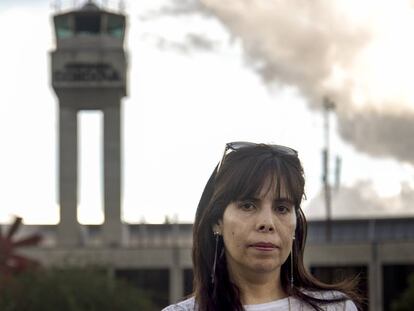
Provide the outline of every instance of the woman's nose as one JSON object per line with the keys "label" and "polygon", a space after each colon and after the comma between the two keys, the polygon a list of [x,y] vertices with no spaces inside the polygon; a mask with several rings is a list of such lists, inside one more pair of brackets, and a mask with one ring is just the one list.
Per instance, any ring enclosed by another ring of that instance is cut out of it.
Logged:
{"label": "woman's nose", "polygon": [[260,214],[259,215],[257,225],[257,231],[265,233],[270,232],[274,232],[276,228],[275,227],[274,218],[273,220],[274,215],[272,215],[272,212],[266,209],[262,209]]}
{"label": "woman's nose", "polygon": [[275,229],[273,225],[267,224],[263,224],[259,226],[258,231],[261,232],[265,233],[270,232],[276,231],[275,230]]}

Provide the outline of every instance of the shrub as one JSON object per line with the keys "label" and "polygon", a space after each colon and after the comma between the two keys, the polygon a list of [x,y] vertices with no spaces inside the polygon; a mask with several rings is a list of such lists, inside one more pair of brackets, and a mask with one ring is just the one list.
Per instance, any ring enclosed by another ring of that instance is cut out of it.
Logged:
{"label": "shrub", "polygon": [[400,297],[392,303],[391,311],[410,311],[414,310],[414,274],[411,274],[408,282],[409,284],[406,290],[402,293]]}
{"label": "shrub", "polygon": [[150,311],[157,310],[151,302],[145,292],[135,288],[124,281],[115,279],[108,276],[104,269],[90,268],[66,268],[64,269],[40,269],[36,271],[27,272],[17,276],[3,284],[0,294],[0,310],[5,311],[105,311],[128,311],[135,310]]}

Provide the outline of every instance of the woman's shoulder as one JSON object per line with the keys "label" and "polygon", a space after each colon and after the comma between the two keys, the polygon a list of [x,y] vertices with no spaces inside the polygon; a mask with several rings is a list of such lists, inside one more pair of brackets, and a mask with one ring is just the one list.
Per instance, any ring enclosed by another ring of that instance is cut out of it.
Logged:
{"label": "woman's shoulder", "polygon": [[354,302],[347,297],[343,292],[335,290],[323,290],[315,291],[303,290],[303,292],[307,295],[318,299],[327,300],[340,299],[344,299],[344,301],[328,304],[328,310],[354,311],[358,311],[358,310]]}
{"label": "woman's shoulder", "polygon": [[[194,297],[190,298],[175,304],[168,306],[161,311],[197,311]],[[345,294],[339,291],[311,291],[303,290],[305,294],[318,299],[324,299],[329,300],[339,298],[346,298]],[[349,299],[342,302],[334,303],[328,305],[327,310],[330,311],[358,311],[357,306]],[[294,306],[303,304],[298,300],[293,297],[292,305]]]}
{"label": "woman's shoulder", "polygon": [[302,292],[309,296],[319,299],[328,299],[345,298],[346,296],[345,294],[340,291],[336,290],[314,290],[316,291],[311,290],[303,289]]}
{"label": "woman's shoulder", "polygon": [[175,304],[168,306],[161,311],[196,311],[195,306],[195,302],[194,297],[192,297],[185,300]]}

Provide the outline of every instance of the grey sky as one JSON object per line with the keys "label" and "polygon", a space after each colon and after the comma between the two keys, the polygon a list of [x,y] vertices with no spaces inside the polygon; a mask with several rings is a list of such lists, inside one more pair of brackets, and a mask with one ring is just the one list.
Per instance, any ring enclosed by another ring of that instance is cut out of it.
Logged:
{"label": "grey sky", "polygon": [[[225,142],[239,140],[285,144],[297,149],[304,164],[307,181],[308,201],[304,203],[305,213],[319,215],[322,206],[318,199],[321,181],[322,115],[314,108],[321,93],[315,87],[325,72],[324,59],[318,59],[309,66],[296,49],[296,41],[284,46],[283,54],[278,57],[272,55],[272,45],[266,49],[266,35],[255,23],[253,15],[246,29],[242,13],[234,16],[232,25],[224,15],[184,14],[184,7],[172,14],[144,19],[161,8],[164,0],[127,1],[129,20],[127,47],[130,56],[129,95],[123,102],[123,139],[123,207],[125,220],[135,222],[144,219],[151,222],[162,222],[165,215],[186,222],[191,221],[204,184],[221,155]],[[57,222],[56,172],[57,128],[57,108],[56,99],[49,85],[48,53],[53,47],[50,17],[52,10],[44,1],[40,7],[31,3],[20,4],[0,11],[0,35],[10,43],[2,52],[0,65],[3,69],[2,88],[0,95],[0,139],[4,147],[0,157],[0,170],[1,198],[0,221],[6,221],[11,214],[19,213],[30,222]],[[381,153],[374,157],[354,143],[347,142],[334,131],[344,124],[332,117],[333,130],[332,137],[333,154],[340,154],[343,160],[342,179],[343,190],[335,214],[348,218],[367,207],[372,210],[369,215],[391,215],[412,213],[412,209],[406,203],[414,186],[414,170],[409,161],[401,162],[389,153]],[[100,122],[98,114],[81,114],[82,185],[80,213],[82,222],[102,222],[99,153]],[[371,202],[363,207],[346,208],[346,202],[363,202],[360,191],[370,189],[371,197],[362,196]],[[341,50],[344,67],[353,50],[351,45],[345,44]],[[367,133],[367,128],[362,119],[352,130]],[[361,84],[372,93],[371,76]],[[363,73],[363,64],[354,68],[357,78]],[[195,41],[207,48],[190,49]],[[412,109],[412,102],[407,102],[401,109]],[[210,7],[219,6],[218,2],[205,1]],[[403,3],[398,1],[395,7],[403,11]],[[376,209],[378,202],[387,202],[387,208],[380,206]],[[392,136],[398,148],[405,146]],[[321,49],[321,53],[309,54],[316,58],[326,51]],[[352,41],[348,32],[344,29],[344,37]],[[264,83],[266,77],[272,77],[272,83]],[[159,49],[159,42],[166,42],[163,49]],[[296,40],[304,44],[313,40]],[[298,31],[295,35],[300,39],[303,34]],[[372,133],[381,133],[372,126]],[[280,65],[279,57],[287,61]],[[286,74],[280,76],[275,68]],[[252,42],[256,37],[258,41],[256,46]],[[185,53],[176,47],[186,48]],[[342,117],[354,115],[344,113]],[[386,112],[393,106],[387,105]]]}

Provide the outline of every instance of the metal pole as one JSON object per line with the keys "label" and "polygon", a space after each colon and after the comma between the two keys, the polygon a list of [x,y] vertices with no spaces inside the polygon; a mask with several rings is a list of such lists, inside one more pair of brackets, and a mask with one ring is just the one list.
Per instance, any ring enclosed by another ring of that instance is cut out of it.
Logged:
{"label": "metal pole", "polygon": [[324,98],[323,106],[324,120],[324,140],[325,138],[324,145],[325,143],[323,154],[323,179],[325,200],[326,216],[326,241],[331,241],[331,217],[332,219],[331,212],[331,186],[329,180],[329,176],[330,176],[329,172],[330,154],[330,124],[329,122],[330,110],[334,109],[334,103],[327,98]]}

